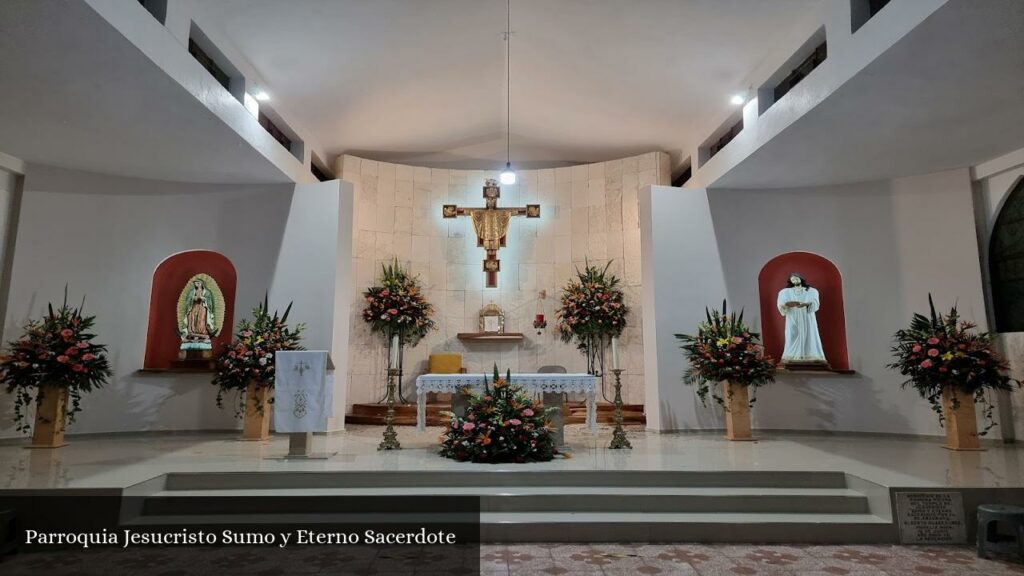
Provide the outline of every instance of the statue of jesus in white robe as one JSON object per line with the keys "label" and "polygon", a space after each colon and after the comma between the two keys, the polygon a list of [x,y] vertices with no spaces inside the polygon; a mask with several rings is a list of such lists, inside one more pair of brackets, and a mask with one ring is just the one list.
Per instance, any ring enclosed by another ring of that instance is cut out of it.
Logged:
{"label": "statue of jesus in white robe", "polygon": [[785,345],[780,363],[827,363],[819,334],[816,318],[816,313],[820,307],[819,294],[815,288],[809,286],[800,274],[792,273],[786,287],[779,292],[777,302],[779,312],[786,318],[785,333]]}

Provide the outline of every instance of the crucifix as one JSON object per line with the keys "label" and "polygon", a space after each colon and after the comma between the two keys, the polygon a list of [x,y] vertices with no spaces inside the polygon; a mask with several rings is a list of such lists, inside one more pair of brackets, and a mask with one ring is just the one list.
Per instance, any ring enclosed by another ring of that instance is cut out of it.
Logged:
{"label": "crucifix", "polygon": [[488,179],[483,188],[483,196],[485,200],[485,208],[461,208],[453,204],[443,205],[443,218],[455,218],[459,216],[470,216],[477,236],[477,246],[485,248],[486,258],[483,262],[483,270],[486,274],[486,287],[491,288],[497,287],[497,275],[500,270],[500,261],[497,257],[498,250],[506,245],[506,237],[512,216],[525,216],[529,218],[540,218],[540,204],[529,204],[524,207],[500,208],[496,204],[500,196],[500,189],[495,179]]}

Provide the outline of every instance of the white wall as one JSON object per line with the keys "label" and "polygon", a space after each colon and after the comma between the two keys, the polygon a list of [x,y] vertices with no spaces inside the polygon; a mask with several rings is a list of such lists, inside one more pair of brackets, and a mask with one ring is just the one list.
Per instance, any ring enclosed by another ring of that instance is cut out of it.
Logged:
{"label": "white wall", "polygon": [[[21,195],[20,191],[21,171],[23,167],[20,162],[5,162],[5,159],[13,159],[0,153],[0,319],[5,314],[7,297],[9,291],[11,266],[17,223],[17,214]],[[5,342],[5,332],[2,322],[0,322],[0,342]]]}
{"label": "white wall", "polygon": [[[378,278],[382,264],[397,258],[419,277],[433,306],[438,328],[412,350],[406,350],[404,391],[412,391],[414,378],[425,370],[429,353],[458,351],[468,372],[487,371],[494,365],[529,373],[545,365],[562,365],[570,371],[586,371],[585,360],[574,345],[561,343],[556,332],[554,315],[562,288],[587,261],[597,265],[612,261],[610,270],[620,278],[631,313],[620,343],[626,371],[623,377],[623,397],[628,404],[644,402],[641,324],[640,234],[637,196],[639,188],[669,182],[668,154],[653,152],[620,160],[552,169],[519,171],[516,185],[502,186],[499,207],[540,203],[540,219],[514,218],[510,225],[507,246],[498,251],[501,264],[497,288],[485,288],[481,262],[484,257],[467,218],[444,220],[440,214],[443,203],[481,207],[484,179],[498,177],[497,171],[434,169],[382,162],[345,155],[336,159],[335,174],[353,183],[356,212],[352,265],[351,392],[351,403],[375,402],[384,395],[386,354],[380,338],[372,334],[360,316],[365,303],[360,294]],[[526,334],[523,343],[463,343],[456,338],[459,332],[478,332],[480,307],[493,301],[506,313],[506,331]],[[536,313],[544,313],[550,326],[539,336],[531,327]],[[546,291],[547,299],[540,300],[539,292]]]}
{"label": "white wall", "polygon": [[644,351],[647,428],[653,430],[674,430],[716,426],[717,412],[699,409],[695,396],[681,384],[681,377],[686,368],[686,362],[674,334],[691,332],[704,315],[704,307],[720,301],[726,293],[725,276],[717,247],[711,240],[717,237],[706,190],[652,186],[640,192],[643,312]]}
{"label": "white wall", "polygon": [[[152,272],[166,256],[186,250],[207,249],[222,253],[232,261],[238,274],[234,323],[238,323],[269,289],[272,303],[280,307],[295,299],[291,321],[308,324],[306,346],[331,349],[333,342],[335,268],[340,235],[352,235],[337,218],[348,188],[336,181],[313,185],[191,185],[112,177],[33,165],[28,167],[19,226],[8,311],[3,321],[10,335],[29,318],[38,317],[48,301],[60,301],[65,283],[74,302],[86,294],[86,312],[97,315],[98,340],[109,345],[114,374],[108,385],[85,399],[79,421],[69,430],[73,433],[145,430],[219,429],[236,427],[232,410],[219,411],[214,404],[215,390],[208,375],[139,374],[145,350]],[[10,422],[11,398],[4,394],[0,406],[0,435],[16,435]]]}
{"label": "white wall", "polygon": [[[756,427],[770,429],[832,430],[913,434],[940,434],[935,415],[913,390],[901,390],[899,375],[885,368],[893,333],[908,323],[913,312],[926,311],[929,291],[944,309],[957,302],[963,316],[987,326],[973,222],[971,187],[967,169],[888,181],[809,189],[710,190],[706,192],[714,233],[714,246],[709,236],[698,240],[686,232],[688,216],[652,218],[654,240],[676,228],[680,246],[690,242],[712,255],[717,248],[724,272],[725,294],[710,280],[700,300],[687,285],[696,277],[716,273],[715,268],[689,266],[708,257],[685,249],[656,254],[652,271],[656,289],[664,285],[670,295],[673,282],[681,288],[679,296],[656,299],[656,310],[647,312],[659,318],[684,315],[675,308],[718,304],[727,296],[732,307],[745,307],[751,323],[760,324],[757,277],[762,266],[775,255],[791,251],[813,251],[833,261],[843,274],[848,346],[853,376],[804,377],[781,375],[777,383],[761,392],[754,413]],[[682,352],[664,344],[663,339],[673,332],[690,332],[696,327],[692,321],[657,331],[657,359],[660,388],[683,387],[679,379]],[[707,427],[707,416],[691,414],[691,397],[662,407],[661,429]],[[673,200],[677,212],[685,201],[689,210],[700,212],[700,200]],[[671,191],[654,189],[651,194],[654,201],[665,200]],[[678,194],[703,194],[698,190],[674,190]],[[685,313],[698,316],[702,309]],[[686,274],[674,269],[686,266]]]}
{"label": "white wall", "polygon": [[[973,167],[971,171],[974,182],[977,234],[986,299],[989,304],[989,321],[994,326],[994,310],[992,306],[988,252],[992,234],[996,221],[1009,195],[1024,177],[1024,148]],[[1005,438],[1014,438],[1024,435],[1024,388],[1002,395],[1006,400],[1001,407],[1000,419],[1003,424],[1001,431]],[[999,345],[1004,354],[1010,362],[1013,378],[1024,379],[1024,332],[1001,333]]]}

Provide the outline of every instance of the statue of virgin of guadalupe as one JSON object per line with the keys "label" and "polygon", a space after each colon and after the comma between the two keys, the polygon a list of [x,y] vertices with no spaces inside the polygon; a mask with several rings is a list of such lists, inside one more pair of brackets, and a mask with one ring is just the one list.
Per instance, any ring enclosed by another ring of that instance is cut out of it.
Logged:
{"label": "statue of virgin of guadalupe", "polygon": [[816,313],[820,307],[819,294],[817,290],[809,285],[799,273],[790,274],[786,287],[779,292],[777,302],[778,311],[786,318],[785,331],[785,345],[781,360],[781,364],[792,363],[827,363],[823,350],[816,319]]}
{"label": "statue of virgin of guadalupe", "polygon": [[182,348],[203,348],[212,347],[211,336],[214,331],[214,299],[210,290],[206,288],[203,282],[197,279],[193,283],[186,297],[187,310],[182,327]]}

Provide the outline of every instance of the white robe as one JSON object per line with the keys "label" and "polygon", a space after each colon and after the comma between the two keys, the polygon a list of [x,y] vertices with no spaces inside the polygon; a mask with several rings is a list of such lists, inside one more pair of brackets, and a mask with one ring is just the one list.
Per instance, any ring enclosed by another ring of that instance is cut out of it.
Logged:
{"label": "white robe", "polygon": [[[820,306],[818,291],[813,288],[795,287],[782,289],[778,295],[777,305],[780,312],[786,319],[785,336],[785,347],[782,355],[781,362],[826,362],[816,320],[816,313]],[[810,303],[809,307],[798,307],[788,308],[784,305],[788,302]]]}

